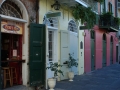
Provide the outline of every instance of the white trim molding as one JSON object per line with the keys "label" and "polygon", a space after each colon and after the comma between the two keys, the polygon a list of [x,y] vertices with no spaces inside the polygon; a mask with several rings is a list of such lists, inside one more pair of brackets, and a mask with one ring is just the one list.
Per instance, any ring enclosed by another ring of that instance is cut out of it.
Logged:
{"label": "white trim molding", "polygon": [[3,19],[15,21],[24,23],[28,23],[27,22],[26,20],[13,17],[2,15],[0,13],[1,18]]}
{"label": "white trim molding", "polygon": [[77,2],[81,4],[86,7],[88,7],[88,4],[86,3],[82,0],[74,0]]}

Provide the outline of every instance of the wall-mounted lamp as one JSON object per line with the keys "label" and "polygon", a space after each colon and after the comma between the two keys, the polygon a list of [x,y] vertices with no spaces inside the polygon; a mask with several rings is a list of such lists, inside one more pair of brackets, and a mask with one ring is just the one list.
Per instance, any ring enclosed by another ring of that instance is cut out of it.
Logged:
{"label": "wall-mounted lamp", "polygon": [[54,1],[56,2],[52,5],[51,4],[52,9],[54,7],[55,10],[59,10],[60,8],[60,3],[58,1]]}

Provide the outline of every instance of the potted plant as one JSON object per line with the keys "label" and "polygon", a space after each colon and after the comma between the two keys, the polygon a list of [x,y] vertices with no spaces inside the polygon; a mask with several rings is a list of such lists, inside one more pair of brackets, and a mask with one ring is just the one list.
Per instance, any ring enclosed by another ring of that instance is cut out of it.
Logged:
{"label": "potted plant", "polygon": [[54,71],[54,77],[48,79],[48,85],[50,89],[48,90],[55,90],[53,88],[55,87],[56,83],[56,78],[58,77],[58,73],[62,74],[63,76],[63,71],[59,70],[58,67],[62,67],[62,65],[61,65],[56,62],[55,63],[51,62],[50,61],[50,66],[45,69],[51,69],[49,70]]}
{"label": "potted plant", "polygon": [[68,72],[68,76],[70,80],[68,81],[73,81],[74,75],[74,71],[73,73],[72,68],[73,66],[77,67],[78,65],[77,60],[72,57],[72,54],[69,53],[69,61],[67,63],[69,69],[70,67],[70,71]]}
{"label": "potted plant", "polygon": [[103,12],[100,16],[100,25],[105,26],[110,26],[112,21],[113,21],[114,17],[113,18],[113,13],[109,12]]}

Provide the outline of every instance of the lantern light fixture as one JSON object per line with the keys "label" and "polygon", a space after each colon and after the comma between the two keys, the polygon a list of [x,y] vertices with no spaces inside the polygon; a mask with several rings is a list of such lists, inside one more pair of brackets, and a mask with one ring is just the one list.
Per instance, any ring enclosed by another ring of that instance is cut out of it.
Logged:
{"label": "lantern light fixture", "polygon": [[54,7],[55,10],[59,10],[60,8],[60,3],[58,1],[54,1],[56,2],[52,5],[51,4],[52,9]]}

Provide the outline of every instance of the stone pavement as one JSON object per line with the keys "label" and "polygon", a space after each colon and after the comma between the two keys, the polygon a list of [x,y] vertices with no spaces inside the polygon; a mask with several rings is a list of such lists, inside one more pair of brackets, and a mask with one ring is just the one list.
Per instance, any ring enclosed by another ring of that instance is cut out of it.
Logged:
{"label": "stone pavement", "polygon": [[89,73],[78,76],[75,76],[74,81],[72,82],[67,81],[69,80],[57,82],[56,89],[54,90],[120,90],[120,64],[113,64],[113,65],[106,67],[105,67],[101,69],[96,70]]}
{"label": "stone pavement", "polygon": [[[101,69],[96,70],[89,73],[77,76],[74,77],[74,81],[72,82],[71,82],[67,80],[57,82],[55,89],[56,90],[120,90],[120,64],[113,64],[113,65],[105,67]],[[21,86],[16,86],[9,88],[3,89],[6,90],[30,90],[28,89],[24,86],[20,85]]]}

